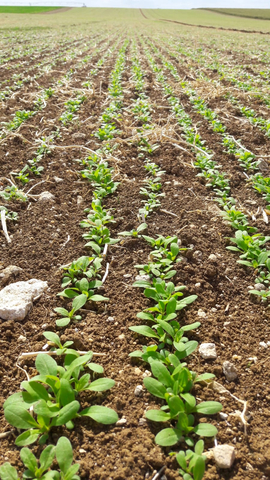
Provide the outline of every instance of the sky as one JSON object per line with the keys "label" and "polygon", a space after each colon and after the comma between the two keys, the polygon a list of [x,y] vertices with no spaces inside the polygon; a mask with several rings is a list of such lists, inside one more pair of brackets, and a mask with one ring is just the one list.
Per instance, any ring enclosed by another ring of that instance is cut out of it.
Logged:
{"label": "sky", "polygon": [[134,8],[147,8],[184,9],[205,7],[214,8],[270,8],[270,4],[269,0],[189,0],[188,2],[185,0],[57,0],[0,0],[0,5],[29,5],[30,2],[33,5],[60,6],[64,5],[73,6],[79,6],[83,4],[83,2],[89,7],[101,7]]}

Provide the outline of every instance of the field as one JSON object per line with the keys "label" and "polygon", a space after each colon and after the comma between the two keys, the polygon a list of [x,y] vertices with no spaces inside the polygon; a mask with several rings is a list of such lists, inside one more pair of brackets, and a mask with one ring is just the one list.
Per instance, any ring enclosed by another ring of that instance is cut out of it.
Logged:
{"label": "field", "polygon": [[209,9],[204,9],[206,10],[228,15],[236,16],[245,17],[256,19],[270,19],[270,10],[268,9],[246,9],[242,8],[238,9],[222,8],[213,8]]}
{"label": "field", "polygon": [[[175,10],[171,9],[165,10],[161,10],[144,9],[143,11],[149,19],[154,19],[162,21],[169,21],[179,22],[192,25],[209,26],[216,28],[231,29],[254,31],[270,32],[269,17],[265,20],[259,19],[241,17],[241,19],[236,15],[225,15],[221,13],[221,9],[205,9],[183,10]],[[270,10],[265,10],[269,15]]]}
{"label": "field", "polygon": [[42,7],[34,6],[36,7],[31,7],[25,6],[27,7],[17,6],[18,7],[10,6],[0,6],[0,13],[8,13],[27,14],[32,14],[46,12],[54,11],[58,9],[61,9],[61,7]]}
{"label": "field", "polygon": [[[270,140],[269,35],[252,33],[262,21],[224,16],[224,31],[194,26],[201,11],[189,12],[189,23],[182,10],[173,18],[193,26],[160,21],[169,17],[166,10],[78,9],[47,15],[0,14],[0,220],[0,328],[1,480],[32,478],[72,480],[179,480],[267,480],[270,476],[270,385],[269,360],[270,338],[270,244],[269,227],[270,205]],[[238,31],[228,31],[238,21]]]}

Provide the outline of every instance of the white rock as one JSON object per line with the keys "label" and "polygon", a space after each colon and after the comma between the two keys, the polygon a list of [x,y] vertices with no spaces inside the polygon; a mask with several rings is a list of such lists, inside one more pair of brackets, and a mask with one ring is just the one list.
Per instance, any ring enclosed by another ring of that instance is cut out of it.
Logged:
{"label": "white rock", "polygon": [[142,373],[143,372],[139,369],[141,368],[135,367],[134,372],[136,375],[141,375]]}
{"label": "white rock", "polygon": [[261,283],[257,283],[257,285],[256,283],[254,287],[253,287],[255,290],[262,291],[266,290],[266,286],[265,285]]}
{"label": "white rock", "polygon": [[151,372],[147,370],[145,370],[145,372],[143,374],[143,378],[148,377],[152,376],[151,375]]}
{"label": "white rock", "polygon": [[222,420],[226,420],[228,418],[228,414],[224,413],[225,412],[220,412],[219,415],[221,419]]}
{"label": "white rock", "polygon": [[148,421],[144,418],[140,418],[138,424],[140,426],[142,426],[146,424],[147,422]]}
{"label": "white rock", "polygon": [[126,335],[122,334],[117,337],[121,340],[122,340],[126,337],[124,336]]}
{"label": "white rock", "polygon": [[81,196],[77,196],[77,205],[81,205],[79,204],[83,203],[83,197]]}
{"label": "white rock", "polygon": [[12,277],[14,277],[18,276],[19,273],[23,271],[22,268],[12,265],[10,265],[0,272],[0,286],[4,286]]}
{"label": "white rock", "polygon": [[142,385],[137,385],[139,386],[136,386],[134,393],[134,395],[138,397],[142,396],[143,392],[143,388]]}
{"label": "white rock", "polygon": [[203,359],[215,359],[217,358],[216,347],[214,343],[202,343],[199,348],[199,352]]}
{"label": "white rock", "polygon": [[235,448],[232,446],[228,445],[224,444],[226,445],[219,445],[213,448],[214,457],[216,464],[219,468],[228,469],[232,466],[235,459]]}
{"label": "white rock", "polygon": [[124,418],[119,419],[116,423],[116,426],[122,426],[126,424],[127,422],[128,421]]}
{"label": "white rock", "polygon": [[269,347],[268,346],[268,344],[266,342],[262,341],[263,342],[259,342],[259,345],[265,348]]}
{"label": "white rock", "polygon": [[215,262],[217,261],[217,256],[214,254],[210,254],[208,258],[210,261]]}
{"label": "white rock", "polygon": [[234,364],[228,361],[225,361],[223,364],[223,372],[226,378],[229,382],[233,381],[238,378],[238,373],[236,368]]}
{"label": "white rock", "polygon": [[17,341],[20,342],[25,342],[27,339],[25,336],[21,335],[19,336]]}
{"label": "white rock", "polygon": [[41,193],[38,200],[40,202],[54,202],[55,196],[51,193],[47,191],[45,191]]}
{"label": "white rock", "polygon": [[80,448],[79,451],[79,453],[86,453],[86,450],[82,448]]}
{"label": "white rock", "polygon": [[41,295],[48,286],[47,282],[44,282],[40,280],[32,279],[25,282],[17,282],[9,285],[0,291],[0,318],[7,320],[15,320],[19,321],[24,319],[28,313],[32,306],[33,301]]}
{"label": "white rock", "polygon": [[109,316],[107,319],[107,321],[113,322],[115,319],[115,317]]}
{"label": "white rock", "polygon": [[150,276],[148,275],[137,275],[135,278],[136,281],[148,281],[150,280]]}
{"label": "white rock", "polygon": [[63,182],[63,179],[59,177],[55,176],[54,175],[54,179],[56,183],[60,183]]}
{"label": "white rock", "polygon": [[198,316],[202,318],[204,318],[208,315],[201,309],[199,309],[197,313]]}

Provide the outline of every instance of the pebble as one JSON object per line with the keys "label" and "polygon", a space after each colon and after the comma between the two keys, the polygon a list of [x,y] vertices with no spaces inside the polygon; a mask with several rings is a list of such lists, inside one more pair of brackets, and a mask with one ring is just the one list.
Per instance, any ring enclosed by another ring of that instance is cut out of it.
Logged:
{"label": "pebble", "polygon": [[127,422],[127,421],[124,417],[120,419],[116,422],[116,426],[122,426],[126,424]]}
{"label": "pebble", "polygon": [[151,372],[147,370],[146,369],[144,373],[143,374],[144,379],[146,377],[150,377],[151,376]]}
{"label": "pebble", "polygon": [[38,202],[54,202],[55,196],[51,193],[47,191],[43,191],[45,192],[42,192],[39,196]]}
{"label": "pebble", "polygon": [[23,271],[22,268],[12,265],[10,265],[0,272],[0,286],[4,286],[10,279],[19,275],[19,273]]}
{"label": "pebble", "polygon": [[135,367],[134,372],[136,375],[141,375],[142,373],[143,372],[139,369],[141,368]]}
{"label": "pebble", "polygon": [[123,339],[125,338],[125,335],[123,334],[119,335],[118,338],[122,340]]}
{"label": "pebble", "polygon": [[202,343],[199,348],[199,352],[202,358],[207,359],[215,359],[217,358],[216,347],[214,343]]}
{"label": "pebble", "polygon": [[20,342],[25,342],[27,339],[25,336],[21,335],[20,335],[17,341]]}
{"label": "pebble", "polygon": [[83,203],[83,197],[81,196],[77,196],[77,205],[81,205],[79,204]]}
{"label": "pebble", "polygon": [[150,276],[148,275],[137,275],[135,278],[136,281],[148,281],[150,280]]}
{"label": "pebble", "polygon": [[204,318],[208,315],[201,309],[199,309],[197,313],[198,316],[202,318]]}
{"label": "pebble", "polygon": [[221,419],[222,420],[226,420],[228,418],[228,414],[224,413],[225,412],[220,412],[219,415]]}
{"label": "pebble", "polygon": [[54,175],[54,179],[56,183],[60,183],[63,182],[63,179],[59,177],[55,176]]}
{"label": "pebble", "polygon": [[231,382],[237,379],[238,377],[238,373],[236,368],[234,364],[228,361],[225,361],[223,364],[223,372],[227,380],[227,381]]}
{"label": "pebble", "polygon": [[232,446],[228,445],[224,444],[226,445],[219,445],[213,448],[213,451],[214,457],[217,467],[225,469],[229,469],[232,466],[235,459],[235,448]]}
{"label": "pebble", "polygon": [[259,291],[263,291],[266,290],[266,286],[265,285],[261,283],[256,283],[258,284],[255,284],[253,288]]}
{"label": "pebble", "polygon": [[140,426],[142,426],[146,424],[147,422],[148,421],[144,418],[140,418],[138,424]]}
{"label": "pebble", "polygon": [[217,256],[214,254],[210,254],[208,258],[210,261],[216,262],[217,260]]}
{"label": "pebble", "polygon": [[107,318],[107,322],[108,321],[112,322],[115,321],[115,317],[110,316]]}
{"label": "pebble", "polygon": [[143,386],[141,385],[137,385],[139,386],[136,386],[134,393],[135,396],[139,397],[143,395]]}
{"label": "pebble", "polygon": [[270,346],[270,341],[266,342],[262,341],[263,342],[259,342],[259,345],[265,348],[269,348],[267,347]]}
{"label": "pebble", "polygon": [[85,452],[87,451],[82,448],[80,448],[79,451],[79,453],[87,453]]}

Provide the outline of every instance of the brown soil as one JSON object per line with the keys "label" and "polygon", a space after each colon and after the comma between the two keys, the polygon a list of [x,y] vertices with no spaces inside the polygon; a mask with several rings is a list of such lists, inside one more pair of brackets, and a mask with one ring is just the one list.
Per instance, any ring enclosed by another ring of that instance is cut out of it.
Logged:
{"label": "brown soil", "polygon": [[[255,274],[236,263],[236,257],[226,249],[226,237],[232,236],[232,230],[222,222],[210,190],[200,182],[188,156],[164,140],[152,159],[166,171],[162,178],[163,190],[166,195],[162,200],[162,206],[152,214],[148,222],[148,235],[178,235],[183,246],[192,248],[193,254],[185,255],[177,266],[176,284],[185,284],[188,294],[197,293],[198,300],[180,314],[179,318],[184,324],[199,319],[198,312],[201,308],[206,314],[198,331],[188,336],[201,342],[215,342],[219,357],[214,361],[203,361],[197,352],[190,357],[189,365],[194,371],[215,373],[217,380],[235,396],[248,402],[247,411],[248,430],[246,436],[237,412],[244,406],[228,395],[221,395],[207,388],[196,387],[196,396],[202,400],[217,400],[223,402],[223,410],[229,417],[223,422],[218,415],[211,420],[218,428],[218,442],[236,446],[236,459],[232,469],[218,471],[213,461],[209,462],[205,480],[255,480],[270,478],[270,418],[269,411],[270,389],[269,358],[267,350],[258,343],[270,340],[269,307],[251,302],[246,287],[254,284]],[[149,479],[165,465],[166,480],[179,479],[175,460],[168,455],[170,449],[162,449],[155,445],[154,438],[160,427],[142,419],[146,408],[157,406],[158,402],[144,390],[141,398],[134,395],[135,386],[143,384],[143,374],[148,365],[130,359],[128,354],[146,342],[129,330],[130,325],[141,324],[135,315],[150,304],[140,290],[132,287],[137,271],[133,265],[146,261],[150,250],[142,239],[127,239],[109,249],[107,260],[111,266],[104,287],[104,294],[111,299],[107,306],[100,304],[95,311],[83,312],[83,321],[59,331],[62,340],[73,340],[76,348],[106,354],[98,360],[104,366],[106,375],[115,379],[116,385],[109,393],[96,396],[95,401],[111,407],[127,420],[123,426],[102,427],[90,420],[79,419],[71,432],[62,428],[52,431],[50,441],[55,443],[61,434],[67,435],[73,445],[76,460],[81,463],[80,475],[82,479],[101,480]],[[55,150],[41,161],[45,168],[42,178],[46,183],[38,185],[34,191],[36,195],[47,189],[55,195],[55,202],[46,206],[34,201],[28,204],[14,203],[8,206],[19,213],[19,223],[7,225],[13,241],[9,246],[0,231],[1,267],[16,265],[24,269],[17,280],[36,278],[48,281],[49,289],[34,305],[33,309],[23,322],[1,321],[1,376],[0,405],[12,393],[18,391],[25,375],[15,364],[20,353],[40,350],[46,342],[42,334],[44,330],[56,331],[54,308],[63,304],[57,295],[61,288],[61,276],[60,265],[66,264],[86,253],[79,223],[85,216],[84,209],[90,206],[93,190],[86,180],[82,180],[75,160],[85,155],[81,149]],[[117,180],[121,182],[115,194],[105,199],[104,204],[114,216],[116,223],[110,225],[111,236],[116,238],[119,232],[137,227],[137,214],[141,204],[139,189],[146,174],[135,145],[125,139],[131,136],[133,119],[127,116],[121,127],[123,131],[115,155],[119,172]],[[115,63],[115,53],[108,61],[95,79],[95,92],[78,112],[79,120],[62,129],[61,145],[81,145],[96,149],[101,142],[90,135],[98,128],[100,112],[104,111],[110,72]],[[23,166],[29,157],[32,148],[16,135],[1,145],[2,177]],[[175,120],[168,118],[168,105],[148,66],[144,62],[144,70],[147,74],[147,92],[155,108],[152,117],[155,124],[175,127]],[[51,98],[46,109],[21,128],[20,133],[31,142],[42,124],[50,129],[56,125],[60,110],[58,102]],[[8,437],[1,440],[0,457],[21,468],[18,451],[14,444],[15,434]],[[227,383],[222,370],[224,360],[234,361],[239,373],[238,381]],[[124,106],[129,107],[135,93],[129,82],[132,73],[129,60],[126,69]],[[218,141],[202,123],[203,132],[210,146],[216,147]],[[26,360],[21,364],[31,377],[35,372],[33,360]],[[253,198],[251,189],[241,188],[241,200]],[[11,430],[1,411],[1,432]],[[224,161],[231,175],[235,175],[235,167],[224,157]],[[82,70],[78,73],[74,87],[79,85],[86,73]],[[214,253],[217,258],[212,264],[209,260],[209,255]],[[196,123],[198,119],[190,108],[189,113]],[[206,448],[213,446],[212,441],[206,441]],[[62,178],[62,182],[55,182],[55,176]],[[187,98],[182,97],[184,104],[188,106]],[[87,404],[89,398],[84,395],[83,400]],[[18,340],[22,334],[27,341]],[[82,203],[78,204],[78,197],[82,197]],[[34,447],[36,453],[40,447]]]}

